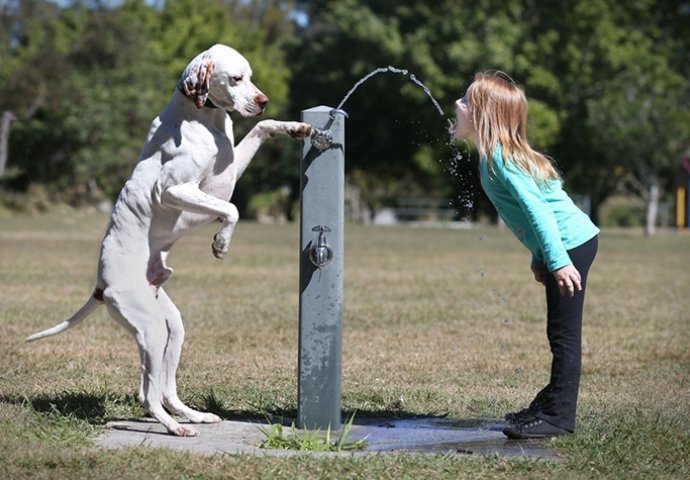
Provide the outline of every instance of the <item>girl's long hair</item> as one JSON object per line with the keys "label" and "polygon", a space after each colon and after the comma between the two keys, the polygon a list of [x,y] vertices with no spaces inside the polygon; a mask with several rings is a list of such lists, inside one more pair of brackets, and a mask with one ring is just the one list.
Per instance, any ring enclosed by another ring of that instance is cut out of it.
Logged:
{"label": "girl's long hair", "polygon": [[500,144],[504,159],[511,159],[516,166],[542,184],[550,180],[561,180],[561,176],[548,157],[536,151],[529,145],[527,135],[527,116],[528,106],[525,94],[509,77],[499,72],[493,73],[477,73],[467,93],[468,101],[473,122],[477,132],[478,146],[479,153],[489,161],[490,171],[494,171],[492,156],[495,148]]}

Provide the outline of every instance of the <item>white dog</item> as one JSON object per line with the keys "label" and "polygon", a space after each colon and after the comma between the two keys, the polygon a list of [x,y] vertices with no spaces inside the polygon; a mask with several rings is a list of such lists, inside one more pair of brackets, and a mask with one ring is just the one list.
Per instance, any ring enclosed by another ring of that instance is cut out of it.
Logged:
{"label": "white dog", "polygon": [[260,115],[269,100],[251,81],[252,72],[246,59],[236,51],[224,45],[215,45],[192,60],[185,70],[169,103],[152,124],[138,162],[117,199],[101,248],[96,286],[92,295],[76,314],[61,324],[31,336],[26,340],[31,341],[62,332],[78,324],[101,304],[105,304],[109,313],[135,337],[140,354],[141,376],[139,399],[149,413],[176,436],[195,436],[196,430],[179,423],[166,411],[183,416],[195,423],[220,422],[220,417],[194,410],[182,403],[176,391],[176,373],[184,338],[184,331],[180,313],[162,287],[174,271],[166,265],[166,258],[173,244],[191,228],[219,220],[221,225],[212,242],[213,255],[221,259],[226,255],[238,216],[237,208],[229,202],[237,181],[264,140],[278,133],[301,139],[311,133],[311,125],[298,122],[261,121],[235,147],[231,119],[227,112],[234,111],[245,117]]}

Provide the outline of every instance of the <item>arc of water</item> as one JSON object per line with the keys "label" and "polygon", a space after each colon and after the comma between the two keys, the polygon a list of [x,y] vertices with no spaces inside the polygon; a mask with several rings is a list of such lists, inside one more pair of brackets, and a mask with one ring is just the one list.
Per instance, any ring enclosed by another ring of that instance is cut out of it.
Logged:
{"label": "arc of water", "polygon": [[423,90],[431,100],[434,105],[437,109],[440,115],[443,116],[444,112],[437,101],[431,93],[429,88],[425,86],[422,82],[418,80],[414,74],[410,74],[409,78],[412,81],[423,89]]}
{"label": "arc of water", "polygon": [[[397,74],[408,75],[408,70],[394,67],[390,65],[386,67],[380,67],[373,70],[356,82],[352,88],[347,93],[336,108],[341,109],[353,93],[364,83],[372,77],[381,73],[385,73],[387,72]],[[441,116],[443,116],[444,112],[437,101],[431,93],[429,88],[425,86],[422,82],[418,80],[414,74],[409,75],[410,80],[423,89],[423,90],[431,100]]]}

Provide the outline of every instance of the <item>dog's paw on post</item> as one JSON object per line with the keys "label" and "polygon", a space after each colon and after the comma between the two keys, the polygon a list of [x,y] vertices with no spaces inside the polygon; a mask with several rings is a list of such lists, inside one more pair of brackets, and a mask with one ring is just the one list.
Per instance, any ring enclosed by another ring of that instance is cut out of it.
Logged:
{"label": "dog's paw on post", "polygon": [[300,139],[305,138],[311,135],[313,127],[308,124],[300,122],[286,122],[287,124],[286,132],[289,136],[293,138]]}

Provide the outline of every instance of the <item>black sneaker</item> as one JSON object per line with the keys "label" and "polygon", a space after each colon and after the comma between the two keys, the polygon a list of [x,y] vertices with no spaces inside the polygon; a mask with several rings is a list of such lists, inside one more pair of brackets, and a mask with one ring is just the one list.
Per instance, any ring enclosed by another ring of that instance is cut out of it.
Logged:
{"label": "black sneaker", "polygon": [[510,426],[503,429],[502,431],[509,439],[530,439],[547,438],[564,435],[572,433],[567,430],[551,424],[537,417],[533,417],[530,419],[526,420],[519,424]]}
{"label": "black sneaker", "polygon": [[530,406],[519,411],[515,412],[511,412],[507,413],[504,417],[505,421],[512,425],[516,425],[520,424],[529,419],[534,418],[535,411]]}
{"label": "black sneaker", "polygon": [[505,415],[504,418],[509,424],[514,425],[520,424],[533,418],[544,406],[546,402],[546,399],[551,389],[549,384],[540,391],[538,393],[528,407],[516,412],[510,412]]}

